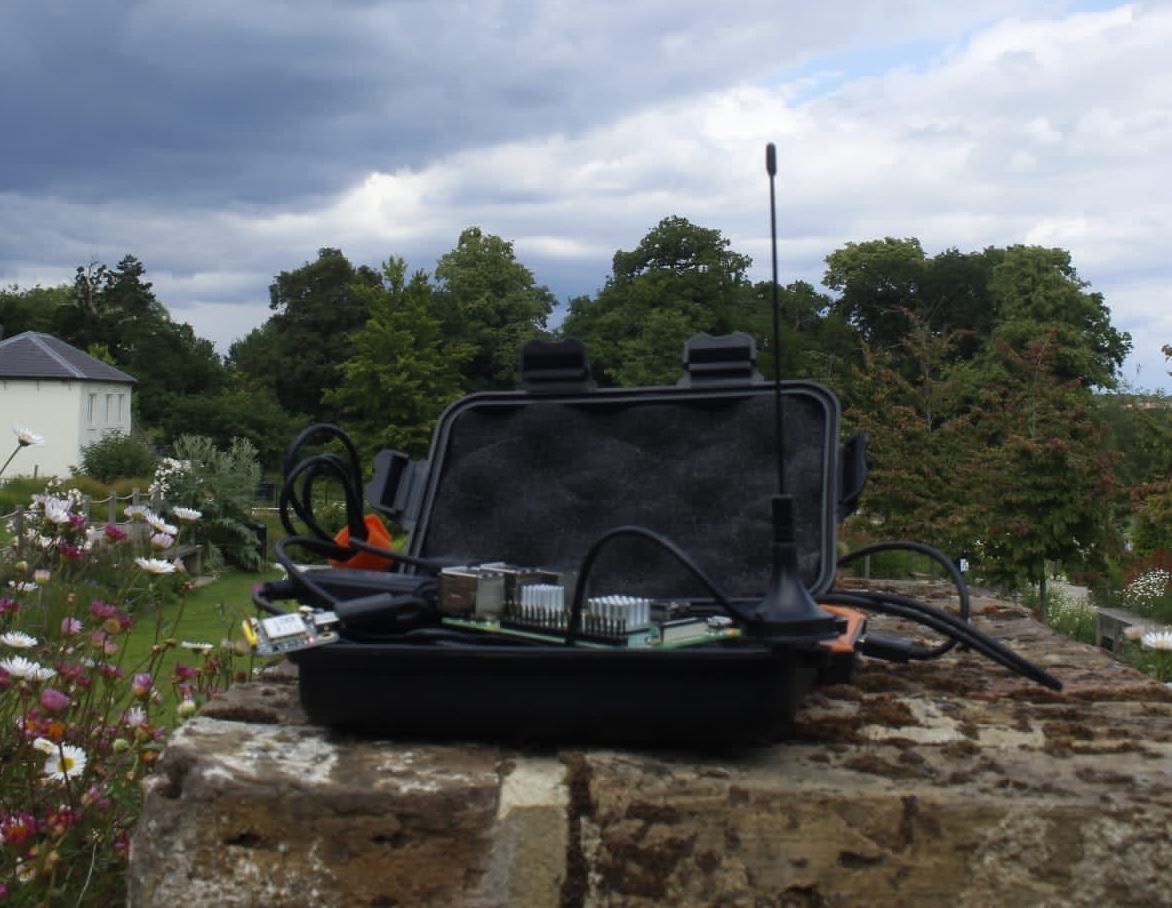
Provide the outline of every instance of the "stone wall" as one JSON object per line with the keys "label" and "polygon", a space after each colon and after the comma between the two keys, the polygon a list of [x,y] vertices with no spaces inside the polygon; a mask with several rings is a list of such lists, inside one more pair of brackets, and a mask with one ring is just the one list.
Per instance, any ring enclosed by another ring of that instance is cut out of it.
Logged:
{"label": "stone wall", "polygon": [[530,752],[480,744],[429,744],[348,739],[307,724],[298,707],[295,676],[289,667],[235,689],[178,730],[148,787],[145,809],[131,852],[130,905],[323,906],[825,906],[1172,906],[1172,694],[1101,652],[1050,633],[1012,605],[977,597],[975,622],[1059,676],[1067,687],[1061,695],[1034,685],[972,653],[954,652],[938,662],[906,665],[864,663],[853,684],[815,690],[801,707],[793,740],[764,748],[674,751],[577,749]]}

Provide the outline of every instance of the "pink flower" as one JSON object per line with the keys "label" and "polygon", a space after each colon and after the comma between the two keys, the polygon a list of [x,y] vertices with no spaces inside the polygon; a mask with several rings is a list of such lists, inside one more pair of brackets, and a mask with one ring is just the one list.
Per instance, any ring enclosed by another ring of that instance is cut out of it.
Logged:
{"label": "pink flower", "polygon": [[113,655],[117,653],[118,649],[116,641],[104,630],[95,630],[91,636],[91,641],[94,646],[100,648],[105,655]]}
{"label": "pink flower", "polygon": [[40,705],[50,713],[59,713],[64,711],[72,704],[72,700],[66,695],[60,691],[51,687],[47,687],[41,692],[40,699]]}
{"label": "pink flower", "polygon": [[0,597],[0,616],[19,611],[20,606],[15,600],[5,597]]}
{"label": "pink flower", "polygon": [[107,524],[105,527],[105,534],[107,539],[114,542],[119,542],[127,539],[127,533],[117,526],[113,524]]}
{"label": "pink flower", "polygon": [[125,674],[123,669],[119,666],[108,663],[104,663],[98,667],[100,675],[108,681],[121,679]]}
{"label": "pink flower", "polygon": [[150,695],[152,687],[152,677],[150,673],[141,673],[134,676],[131,687],[133,694],[140,699],[144,699]]}
{"label": "pink flower", "polygon": [[62,635],[67,637],[76,635],[82,631],[82,624],[80,620],[72,616],[68,616],[62,619],[61,626],[61,631]]}
{"label": "pink flower", "polygon": [[91,615],[101,621],[117,616],[117,609],[112,605],[96,600],[91,603]]}
{"label": "pink flower", "polygon": [[69,517],[69,522],[74,529],[83,529],[86,525],[86,521],[83,515],[75,513],[71,513]]}
{"label": "pink flower", "polygon": [[174,667],[174,674],[176,679],[185,681],[197,678],[197,671],[183,663],[176,663]]}
{"label": "pink flower", "polygon": [[150,542],[153,547],[160,550],[171,548],[175,541],[175,537],[164,532],[159,532],[151,535]]}
{"label": "pink flower", "polygon": [[81,559],[83,554],[81,550],[74,546],[60,543],[57,547],[60,554],[68,560],[73,561]]}
{"label": "pink flower", "polygon": [[14,812],[0,820],[0,840],[6,843],[17,844],[22,844],[30,839],[36,832],[36,820],[32,815],[25,812]]}

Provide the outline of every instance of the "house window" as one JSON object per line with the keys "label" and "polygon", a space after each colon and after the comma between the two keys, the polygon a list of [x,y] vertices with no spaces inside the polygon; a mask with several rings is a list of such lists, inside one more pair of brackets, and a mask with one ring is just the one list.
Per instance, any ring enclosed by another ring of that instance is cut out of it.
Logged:
{"label": "house window", "polygon": [[117,422],[121,425],[123,421],[124,394],[120,393],[117,396]]}
{"label": "house window", "polygon": [[105,421],[107,425],[111,424],[113,412],[113,394],[106,394]]}
{"label": "house window", "polygon": [[97,403],[97,393],[90,393],[88,397],[87,421],[91,426],[95,423]]}

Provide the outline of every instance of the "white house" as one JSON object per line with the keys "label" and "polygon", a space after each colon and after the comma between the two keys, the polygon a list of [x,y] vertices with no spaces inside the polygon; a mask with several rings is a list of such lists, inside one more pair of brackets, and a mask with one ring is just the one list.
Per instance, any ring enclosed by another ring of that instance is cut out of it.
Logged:
{"label": "white house", "polygon": [[29,446],[18,454],[6,472],[6,478],[14,475],[69,476],[71,467],[80,464],[82,447],[99,440],[108,432],[130,433],[132,428],[131,405],[132,391],[137,379],[52,336],[36,332],[26,332],[0,341],[0,458],[6,459],[17,440],[9,428],[17,424],[44,438],[44,446]]}

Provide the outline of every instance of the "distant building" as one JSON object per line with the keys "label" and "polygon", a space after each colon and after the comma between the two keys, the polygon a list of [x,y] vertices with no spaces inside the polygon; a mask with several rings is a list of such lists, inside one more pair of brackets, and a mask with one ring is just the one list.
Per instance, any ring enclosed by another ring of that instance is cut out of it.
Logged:
{"label": "distant building", "polygon": [[108,432],[130,434],[132,427],[131,404],[135,378],[50,335],[30,331],[0,341],[0,457],[6,458],[17,438],[10,433],[12,425],[24,426],[45,439],[45,445],[25,448],[13,461],[5,476],[29,475],[69,477],[71,467],[80,464],[82,448],[102,438]]}

